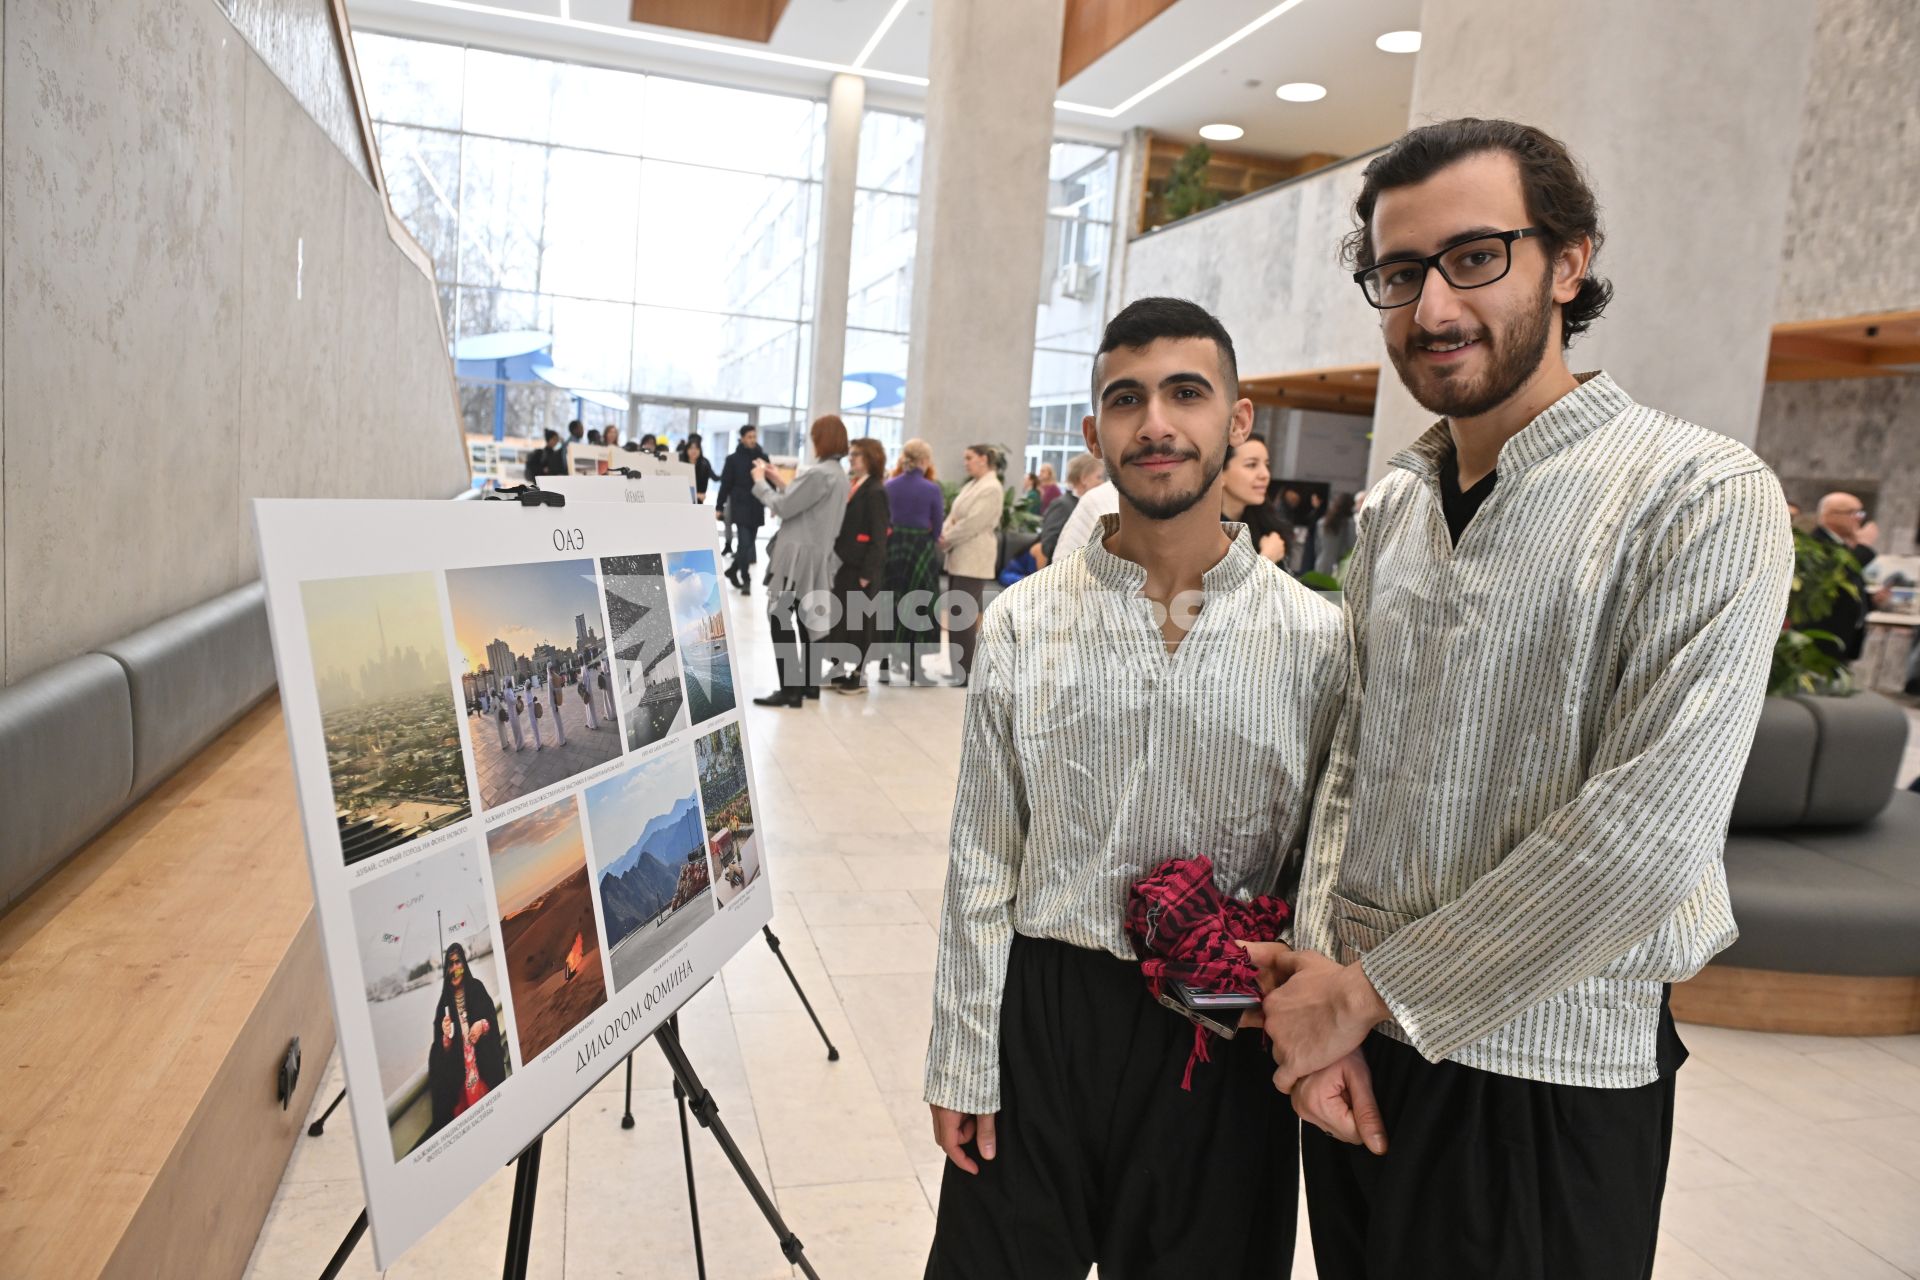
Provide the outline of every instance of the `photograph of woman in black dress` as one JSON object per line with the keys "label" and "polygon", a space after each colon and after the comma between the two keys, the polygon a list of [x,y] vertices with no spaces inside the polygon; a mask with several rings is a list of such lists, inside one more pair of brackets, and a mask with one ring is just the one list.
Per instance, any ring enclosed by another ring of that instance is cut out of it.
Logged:
{"label": "photograph of woman in black dress", "polygon": [[470,973],[464,946],[454,942],[446,950],[441,993],[434,1012],[428,1074],[432,1106],[432,1122],[426,1136],[432,1137],[505,1080],[507,1072],[506,1057],[496,1006],[483,984]]}

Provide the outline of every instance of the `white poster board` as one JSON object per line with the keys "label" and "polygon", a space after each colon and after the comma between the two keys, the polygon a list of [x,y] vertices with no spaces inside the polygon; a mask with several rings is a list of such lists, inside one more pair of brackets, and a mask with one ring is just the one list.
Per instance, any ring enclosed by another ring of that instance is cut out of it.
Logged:
{"label": "white poster board", "polygon": [[632,478],[615,475],[603,476],[576,475],[563,477],[547,476],[539,478],[537,485],[541,490],[563,494],[568,502],[607,502],[689,504],[694,501],[692,490],[678,478],[648,475]]}
{"label": "white poster board", "polygon": [[258,500],[255,517],[280,685],[377,1265],[383,1269],[542,1132],[686,1000],[771,918],[771,899],[709,515],[693,505],[579,502],[559,509],[503,503]]}
{"label": "white poster board", "polygon": [[611,452],[607,447],[572,442],[567,449],[570,474],[577,476],[595,476],[604,475],[608,468],[608,459]]}

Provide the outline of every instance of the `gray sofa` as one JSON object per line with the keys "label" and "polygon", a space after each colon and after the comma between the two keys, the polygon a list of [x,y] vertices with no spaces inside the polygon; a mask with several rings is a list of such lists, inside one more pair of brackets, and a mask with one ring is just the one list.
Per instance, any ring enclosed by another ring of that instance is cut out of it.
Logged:
{"label": "gray sofa", "polygon": [[66,661],[0,692],[0,912],[13,905],[94,835],[217,736],[274,687],[275,675],[262,586],[256,582],[184,611],[94,652]]}
{"label": "gray sofa", "polygon": [[1901,708],[1876,694],[1862,693],[1849,698],[1768,698],[1736,802],[1724,859],[1739,937],[1714,963],[1747,969],[1854,977],[1920,977],[1920,794],[1894,788],[1909,728]]}

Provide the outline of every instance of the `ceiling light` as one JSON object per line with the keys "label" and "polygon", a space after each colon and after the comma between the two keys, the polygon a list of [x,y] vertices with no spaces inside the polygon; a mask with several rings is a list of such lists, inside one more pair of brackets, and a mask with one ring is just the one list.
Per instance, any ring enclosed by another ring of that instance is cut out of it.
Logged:
{"label": "ceiling light", "polygon": [[1276,90],[1276,96],[1285,101],[1303,103],[1318,101],[1326,96],[1327,91],[1324,86],[1309,82],[1291,82],[1279,86]]}
{"label": "ceiling light", "polygon": [[1224,123],[1216,123],[1203,126],[1198,131],[1201,137],[1210,141],[1231,142],[1244,136],[1244,129],[1236,125]]}
{"label": "ceiling light", "polygon": [[1409,53],[1417,53],[1421,47],[1421,33],[1416,30],[1404,30],[1385,33],[1376,40],[1376,47],[1384,52],[1400,54]]}

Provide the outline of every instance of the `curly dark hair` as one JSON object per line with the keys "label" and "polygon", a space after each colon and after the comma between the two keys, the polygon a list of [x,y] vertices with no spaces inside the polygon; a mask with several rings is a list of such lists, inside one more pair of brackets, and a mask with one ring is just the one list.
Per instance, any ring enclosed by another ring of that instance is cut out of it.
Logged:
{"label": "curly dark hair", "polygon": [[1543,229],[1547,253],[1554,254],[1586,237],[1593,247],[1588,271],[1574,299],[1562,306],[1562,346],[1566,346],[1600,317],[1612,296],[1611,284],[1590,272],[1604,239],[1596,197],[1576,161],[1561,141],[1535,127],[1509,120],[1462,117],[1410,130],[1365,167],[1362,189],[1353,204],[1354,227],[1342,240],[1342,261],[1352,270],[1363,270],[1375,264],[1369,226],[1380,192],[1418,184],[1450,165],[1472,155],[1496,151],[1512,155],[1518,166],[1530,223]]}

